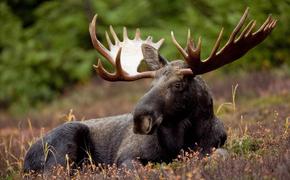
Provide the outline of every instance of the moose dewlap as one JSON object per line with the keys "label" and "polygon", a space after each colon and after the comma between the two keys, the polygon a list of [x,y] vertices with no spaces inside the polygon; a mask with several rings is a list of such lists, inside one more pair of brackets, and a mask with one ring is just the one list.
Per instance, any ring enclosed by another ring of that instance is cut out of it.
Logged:
{"label": "moose dewlap", "polygon": [[[78,122],[71,122],[63,124],[49,132],[29,148],[24,161],[24,171],[47,171],[57,164],[66,165],[67,157],[76,166],[80,165],[90,156],[95,163],[115,164],[122,166],[132,167],[132,161],[138,161],[144,164],[148,162],[169,162],[178,155],[181,149],[198,149],[203,153],[209,153],[212,148],[219,148],[225,143],[227,136],[223,123],[214,115],[212,97],[204,81],[198,75],[214,70],[238,59],[265,39],[275,27],[277,21],[270,16],[265,21],[258,30],[254,31],[256,21],[252,20],[242,29],[248,14],[247,8],[225,45],[219,49],[223,28],[219,34],[209,57],[204,60],[200,59],[201,47],[201,37],[195,45],[189,33],[186,48],[182,48],[176,40],[172,31],[172,41],[185,60],[176,60],[169,62],[159,54],[158,50],[163,43],[163,39],[154,43],[150,35],[145,41],[141,39],[140,30],[136,30],[135,39],[129,39],[125,27],[123,33],[123,41],[120,41],[112,27],[109,28],[114,41],[114,44],[111,40],[108,33],[106,33],[109,49],[105,48],[96,37],[96,15],[92,21],[89,28],[92,43],[96,50],[115,67],[115,73],[110,73],[105,70],[100,60],[95,67],[101,78],[110,81],[132,81],[144,78],[153,78],[152,85],[148,92],[140,99],[132,112],[127,114]],[[138,67],[143,59],[149,67],[149,71],[138,72]]]}

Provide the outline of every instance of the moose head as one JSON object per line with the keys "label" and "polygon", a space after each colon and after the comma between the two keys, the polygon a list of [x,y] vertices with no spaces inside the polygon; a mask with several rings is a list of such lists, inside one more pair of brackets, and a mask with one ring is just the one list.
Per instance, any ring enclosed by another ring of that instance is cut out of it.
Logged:
{"label": "moose head", "polygon": [[[256,24],[256,20],[251,20],[240,33],[248,15],[248,8],[247,8],[225,45],[219,49],[223,32],[222,28],[208,58],[201,60],[201,40],[200,36],[196,45],[191,37],[190,29],[188,32],[187,44],[184,50],[175,38],[172,31],[171,35],[173,43],[185,60],[176,60],[169,62],[159,54],[158,50],[165,39],[162,39],[155,44],[150,36],[145,40],[141,40],[140,29],[136,30],[135,38],[131,41],[128,37],[126,28],[124,28],[123,35],[123,42],[119,40],[111,25],[110,30],[115,43],[112,43],[106,31],[106,36],[110,50],[106,49],[97,39],[96,34],[95,24],[97,16],[94,17],[90,26],[90,33],[93,45],[98,52],[102,55],[116,68],[115,73],[110,73],[105,70],[100,59],[98,65],[94,66],[99,75],[104,79],[110,81],[132,81],[144,78],[153,78],[153,82],[151,88],[141,99],[136,106],[133,113],[134,121],[134,132],[142,134],[151,134],[161,125],[173,124],[181,119],[190,116],[202,116],[202,120],[214,117],[212,106],[212,100],[207,91],[204,87],[203,82],[197,75],[203,74],[217,69],[238,59],[264,40],[268,36],[275,26],[277,21],[273,19],[270,15],[268,17],[258,30],[254,32],[254,28]],[[149,71],[138,72],[138,67],[143,59],[149,67]]]}

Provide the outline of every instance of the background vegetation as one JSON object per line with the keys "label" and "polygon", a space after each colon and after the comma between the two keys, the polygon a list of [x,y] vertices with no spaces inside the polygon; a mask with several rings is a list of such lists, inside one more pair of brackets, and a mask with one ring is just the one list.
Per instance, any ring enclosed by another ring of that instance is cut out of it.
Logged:
{"label": "background vegetation", "polygon": [[15,113],[24,112],[31,107],[36,106],[40,103],[51,101],[76,85],[87,83],[94,75],[92,65],[95,61],[97,54],[93,49],[88,35],[88,24],[95,13],[99,14],[98,28],[100,39],[104,39],[104,32],[111,23],[119,33],[123,26],[127,26],[132,36],[135,27],[140,27],[144,37],[151,34],[156,40],[162,37],[166,39],[164,46],[160,52],[170,60],[180,56],[170,40],[170,31],[174,29],[177,39],[185,43],[187,28],[190,27],[195,37],[203,36],[203,49],[202,56],[206,57],[211,49],[221,27],[225,27],[224,41],[225,40],[247,6],[250,6],[250,18],[256,18],[259,26],[265,20],[268,14],[272,13],[279,21],[277,27],[268,39],[241,60],[222,70],[227,72],[246,69],[251,71],[283,66],[289,71],[289,57],[290,33],[288,29],[290,21],[290,0],[246,0],[242,1],[220,0],[140,0],[136,1],[126,0],[80,0],[1,0],[0,6],[0,108]]}

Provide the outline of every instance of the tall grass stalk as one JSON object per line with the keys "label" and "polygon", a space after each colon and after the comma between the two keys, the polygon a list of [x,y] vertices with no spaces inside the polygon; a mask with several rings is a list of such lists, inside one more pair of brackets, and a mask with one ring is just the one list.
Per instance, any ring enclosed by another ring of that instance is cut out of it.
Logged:
{"label": "tall grass stalk", "polygon": [[234,114],[236,111],[236,94],[238,86],[238,85],[237,83],[234,87],[232,84],[232,102],[227,102],[223,103],[220,105],[219,106],[217,109],[216,114],[218,115],[221,111],[224,106],[230,106],[233,110]]}

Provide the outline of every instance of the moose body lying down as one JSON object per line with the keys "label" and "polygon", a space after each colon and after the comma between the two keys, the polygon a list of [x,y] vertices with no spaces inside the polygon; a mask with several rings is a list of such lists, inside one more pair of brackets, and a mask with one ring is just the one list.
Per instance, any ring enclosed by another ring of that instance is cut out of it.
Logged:
{"label": "moose body lying down", "polygon": [[[256,22],[251,20],[237,38],[238,33],[244,23],[248,13],[247,9],[224,47],[218,50],[223,30],[221,31],[210,56],[204,61],[200,61],[201,40],[195,47],[189,32],[187,46],[185,50],[179,45],[172,32],[172,41],[184,57],[185,61],[179,60],[169,62],[159,55],[158,50],[164,40],[153,44],[151,36],[145,40],[141,39],[139,30],[136,31],[136,37],[132,40],[128,39],[127,32],[124,27],[124,39],[121,43],[112,28],[109,28],[116,44],[112,44],[107,32],[106,35],[110,50],[106,49],[97,39],[95,31],[96,15],[90,25],[90,33],[93,44],[97,51],[105,57],[117,69],[114,74],[109,73],[103,68],[100,59],[95,69],[103,79],[111,81],[131,81],[143,78],[154,78],[151,88],[140,100],[132,113],[122,115],[84,121],[66,123],[52,130],[45,136],[32,145],[26,155],[24,163],[24,171],[46,171],[57,164],[66,165],[67,158],[76,165],[80,165],[90,154],[95,163],[115,164],[119,166],[124,165],[131,168],[133,160],[146,164],[148,162],[168,162],[175,158],[181,149],[195,149],[200,148],[202,153],[209,153],[211,149],[221,147],[225,142],[227,137],[225,129],[221,121],[214,115],[212,98],[206,85],[198,75],[214,70],[239,58],[252,48],[264,40],[276,25],[276,21],[269,16],[262,26],[255,32],[252,32]],[[149,67],[149,71],[137,72],[138,67],[143,59]]]}

